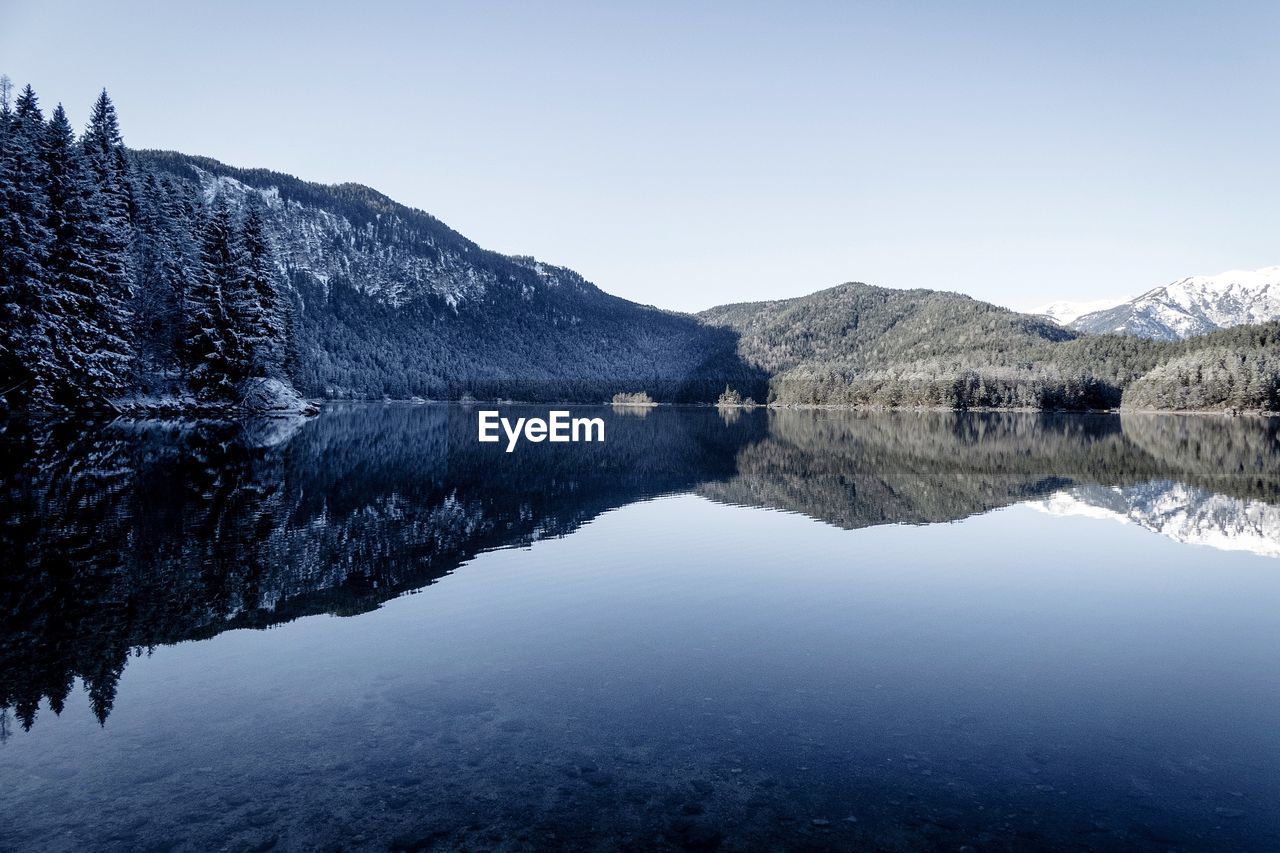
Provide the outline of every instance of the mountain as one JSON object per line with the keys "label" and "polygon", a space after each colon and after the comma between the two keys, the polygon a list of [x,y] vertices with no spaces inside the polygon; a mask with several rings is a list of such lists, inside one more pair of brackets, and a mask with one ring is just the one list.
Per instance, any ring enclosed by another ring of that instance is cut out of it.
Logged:
{"label": "mountain", "polygon": [[[1083,409],[1116,407],[1275,410],[1280,407],[1280,361],[1274,355],[1280,323],[1246,325],[1171,343],[1118,334],[1087,335],[1040,316],[1021,314],[955,293],[846,284],[794,299],[724,305],[692,317],[613,297],[567,268],[485,250],[432,216],[358,184],[320,185],[266,169],[237,169],[202,156],[126,149],[110,99],[100,95],[88,131],[77,140],[60,109],[46,122],[29,86],[11,110],[0,110],[0,214],[11,237],[0,244],[0,412],[59,416],[72,412],[238,416],[248,410],[304,409],[301,397],[356,398],[516,399],[529,401],[602,402],[621,392],[642,392],[662,402],[713,402],[729,387],[742,397],[786,403],[906,407]],[[1102,316],[1106,325],[1162,337],[1275,314],[1278,269],[1178,282],[1124,306],[1076,319],[1081,329]],[[1053,305],[1054,316],[1064,318],[1077,308]]]}
{"label": "mountain", "polygon": [[824,364],[879,370],[897,364],[951,358],[973,351],[1076,338],[1080,336],[1042,318],[1018,313],[956,293],[928,290],[898,290],[857,283],[848,283],[798,298],[717,306],[696,315],[709,324],[731,328],[740,333],[739,351],[746,360],[773,373],[784,373],[801,366]]}
{"label": "mountain", "polygon": [[1122,300],[1115,299],[1101,299],[1089,301],[1061,301],[1042,306],[1031,313],[1044,317],[1064,326],[1068,326],[1079,317],[1114,307]]}
{"label": "mountain", "polygon": [[1222,328],[1280,320],[1280,265],[1256,270],[1235,270],[1209,276],[1191,276],[1151,290],[1131,300],[1067,320],[1071,328],[1088,333],[1120,333],[1161,340],[1181,339]]}
{"label": "mountain", "polygon": [[958,294],[926,290],[892,290],[854,282],[794,299],[718,306],[698,314],[699,319],[737,333],[739,358],[769,375],[768,401],[782,404],[890,407],[1097,409],[1122,407],[1151,408],[1274,410],[1280,406],[1280,360],[1274,356],[1280,322],[1225,329],[1183,341],[1158,341],[1117,334],[1088,335],[1038,316],[1021,314]]}
{"label": "mountain", "polygon": [[712,401],[728,382],[749,389],[763,384],[763,375],[737,359],[733,333],[707,326],[693,317],[638,304],[607,294],[572,270],[523,257],[487,251],[431,216],[358,184],[321,185],[262,169],[237,169],[207,158],[157,151],[131,152],[138,172],[159,174],[185,188],[207,206],[219,197],[242,209],[252,195],[261,200],[273,237],[275,253],[297,307],[298,386],[305,394],[329,397],[462,397],[600,401],[619,391],[646,391],[659,400]]}
{"label": "mountain", "polygon": [[1081,334],[1041,317],[1018,313],[956,293],[927,290],[895,290],[858,283],[850,283],[792,299],[718,306],[697,315],[706,323],[731,329],[738,335],[738,353],[745,362],[770,374],[769,401],[792,404],[832,404],[886,406],[999,407],[1105,407],[1119,404],[1119,392],[1101,396],[1089,383],[1077,382],[1074,367],[1069,374],[1028,356],[1046,354],[1046,347],[1081,339]]}
{"label": "mountain", "polygon": [[16,101],[0,104],[0,331],[0,412],[55,416],[71,413],[194,414],[228,418],[259,408],[303,410],[301,393],[331,398],[432,397],[604,402],[619,392],[644,392],[660,402],[713,402],[729,382],[747,393],[763,391],[764,374],[738,359],[733,331],[708,326],[695,318],[611,296],[567,268],[485,250],[431,216],[357,184],[326,186],[261,169],[236,169],[206,157],[126,148],[114,106],[105,92],[98,97],[88,129],[78,139],[60,107],[47,122],[33,88],[26,86]]}

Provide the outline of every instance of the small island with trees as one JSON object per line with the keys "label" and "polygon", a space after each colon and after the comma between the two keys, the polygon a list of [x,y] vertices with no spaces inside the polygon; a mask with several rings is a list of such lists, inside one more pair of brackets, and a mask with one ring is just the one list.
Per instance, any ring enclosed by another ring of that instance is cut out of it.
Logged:
{"label": "small island with trees", "polygon": [[613,395],[611,402],[613,406],[642,407],[651,407],[657,405],[656,401],[645,391],[637,392],[620,392]]}

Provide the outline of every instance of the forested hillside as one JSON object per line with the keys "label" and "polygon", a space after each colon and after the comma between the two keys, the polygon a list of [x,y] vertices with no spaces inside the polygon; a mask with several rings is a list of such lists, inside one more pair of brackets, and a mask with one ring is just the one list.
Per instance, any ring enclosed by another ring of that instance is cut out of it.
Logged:
{"label": "forested hillside", "polygon": [[722,306],[700,313],[700,319],[738,331],[740,356],[770,373],[769,401],[786,404],[1084,409],[1121,407],[1147,408],[1280,410],[1280,371],[1275,354],[1280,348],[1280,323],[1242,326],[1171,343],[1119,335],[1084,335],[1035,316],[1020,314],[956,294],[922,290],[892,290],[854,283],[789,300]]}
{"label": "forested hillside", "polygon": [[707,322],[740,330],[742,351],[771,373],[784,373],[803,364],[838,362],[849,368],[865,369],[909,359],[925,363],[980,351],[1019,351],[1045,341],[1067,341],[1081,336],[1040,317],[1020,314],[955,293],[925,290],[897,290],[856,283],[837,286],[799,298],[756,303],[742,303],[715,307],[698,315]]}
{"label": "forested hillside", "polygon": [[712,401],[728,381],[764,391],[764,373],[745,366],[735,355],[736,336],[727,330],[708,327],[692,317],[637,304],[605,293],[572,270],[485,250],[431,216],[360,185],[323,186],[269,171],[235,169],[208,159],[167,152],[142,151],[133,156],[140,171],[158,173],[197,197],[228,197],[235,206],[260,198],[274,232],[280,265],[296,304],[299,365],[295,379],[307,394],[329,397],[405,397],[601,401],[620,391],[645,390],[661,401]]}
{"label": "forested hillside", "polygon": [[1200,410],[1227,407],[1280,412],[1280,323],[1273,322],[1257,326],[1240,326],[1181,342],[1158,366],[1129,383],[1124,390],[1124,406],[1132,408]]}

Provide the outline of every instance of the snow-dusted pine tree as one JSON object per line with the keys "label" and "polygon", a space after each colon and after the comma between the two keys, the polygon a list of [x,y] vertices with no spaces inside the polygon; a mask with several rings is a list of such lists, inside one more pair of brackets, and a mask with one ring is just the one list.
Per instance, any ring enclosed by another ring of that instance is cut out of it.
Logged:
{"label": "snow-dusted pine tree", "polygon": [[229,305],[236,324],[236,339],[246,376],[282,378],[284,357],[285,327],[280,289],[280,276],[267,230],[261,199],[255,194],[250,194],[246,201],[242,230],[240,276],[233,284]]}
{"label": "snow-dusted pine tree", "polygon": [[93,376],[114,367],[104,359],[99,345],[105,334],[98,324],[101,307],[97,301],[99,271],[95,267],[94,241],[100,224],[97,212],[92,208],[93,190],[84,167],[83,156],[62,105],[57,106],[46,127],[44,151],[48,205],[48,225],[52,237],[45,262],[46,276],[51,292],[44,323],[54,357],[37,378],[57,406],[80,408],[94,405],[97,388]]}
{"label": "snow-dusted pine tree", "polygon": [[135,294],[132,308],[140,371],[151,379],[162,394],[171,390],[170,383],[163,381],[180,359],[183,335],[183,303],[188,286],[193,277],[189,275],[187,223],[181,215],[170,212],[172,188],[165,187],[154,173],[147,172],[135,178],[135,235],[132,267],[135,275]]}
{"label": "snow-dusted pine tree", "polygon": [[8,102],[6,85],[0,108],[0,221],[0,395],[8,405],[47,407],[49,403],[48,390],[38,379],[51,368],[52,356],[46,326],[50,293],[43,262],[50,246],[48,199],[45,186],[44,126],[36,95],[28,85],[11,108]]}
{"label": "snow-dusted pine tree", "polygon": [[184,303],[188,329],[185,345],[185,359],[192,388],[203,398],[213,401],[234,400],[238,380],[242,371],[233,321],[226,297],[227,284],[243,278],[242,257],[232,212],[226,197],[218,196],[208,214],[202,229],[201,265],[199,274],[189,288]]}
{"label": "snow-dusted pine tree", "polygon": [[95,345],[98,352],[90,379],[98,393],[109,395],[124,391],[132,378],[133,355],[130,308],[133,288],[129,257],[133,234],[129,169],[114,107],[104,89],[96,101],[81,142],[91,189],[90,205],[99,218],[92,243],[95,286],[94,300],[99,309],[95,324],[102,334]]}

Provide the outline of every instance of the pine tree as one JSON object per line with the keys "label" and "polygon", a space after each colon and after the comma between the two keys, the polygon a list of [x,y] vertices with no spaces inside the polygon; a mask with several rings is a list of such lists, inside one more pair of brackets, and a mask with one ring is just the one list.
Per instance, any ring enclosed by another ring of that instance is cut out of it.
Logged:
{"label": "pine tree", "polygon": [[198,186],[185,181],[178,181],[166,175],[157,180],[162,203],[160,215],[170,230],[171,246],[181,270],[181,277],[184,287],[188,287],[198,278],[202,271],[201,250],[204,207]]}
{"label": "pine tree", "polygon": [[203,398],[218,401],[235,399],[235,377],[239,373],[234,324],[225,296],[228,283],[238,280],[242,274],[239,248],[231,210],[226,198],[220,196],[215,201],[202,227],[201,270],[188,291],[185,303],[188,330],[185,348],[185,359],[192,388]]}
{"label": "pine tree", "polygon": [[268,234],[261,201],[256,194],[250,194],[247,201],[242,230],[240,269],[229,304],[236,326],[236,341],[242,378],[252,376],[278,378],[282,375],[286,334],[279,280],[279,273]]}
{"label": "pine tree", "polygon": [[139,358],[146,374],[161,375],[178,364],[184,330],[182,323],[183,301],[191,278],[187,262],[187,224],[181,216],[170,213],[171,201],[167,194],[174,191],[164,186],[154,173],[146,172],[137,182],[133,194],[136,208],[133,266],[135,273],[135,292],[132,310]]}
{"label": "pine tree", "polygon": [[48,388],[38,380],[52,369],[49,339],[45,327],[50,311],[50,291],[43,266],[51,242],[44,157],[44,125],[35,92],[27,85],[11,110],[6,96],[0,104],[0,123],[4,128],[0,136],[0,397],[13,404],[29,404],[39,407],[49,405]]}
{"label": "pine tree", "polygon": [[[302,344],[299,332],[299,317],[301,310],[300,299],[295,292],[290,291],[284,294],[284,351],[282,369],[284,377],[295,387],[304,387],[302,364]],[[313,380],[312,385],[316,384]]]}
{"label": "pine tree", "polygon": [[3,119],[0,123],[0,149],[1,151],[11,129],[12,111],[12,80],[6,75],[0,74],[0,115]]}
{"label": "pine tree", "polygon": [[99,309],[95,326],[101,330],[101,337],[94,343],[98,356],[91,379],[99,393],[107,395],[124,390],[131,379],[133,358],[130,307],[133,290],[129,256],[133,233],[131,217],[132,198],[127,161],[114,106],[104,89],[95,103],[88,126],[81,141],[91,192],[90,205],[98,214],[92,244],[95,290],[94,297]]}
{"label": "pine tree", "polygon": [[39,379],[47,388],[55,404],[79,408],[93,401],[95,388],[90,376],[112,367],[101,363],[102,355],[96,346],[104,336],[96,324],[100,306],[96,303],[97,272],[93,265],[92,245],[98,225],[97,215],[90,205],[92,194],[84,168],[83,157],[63,108],[59,104],[46,127],[44,151],[48,201],[48,223],[51,239],[45,266],[51,296],[45,329],[49,337],[53,359]]}

